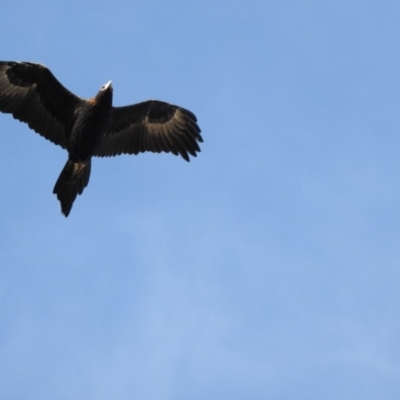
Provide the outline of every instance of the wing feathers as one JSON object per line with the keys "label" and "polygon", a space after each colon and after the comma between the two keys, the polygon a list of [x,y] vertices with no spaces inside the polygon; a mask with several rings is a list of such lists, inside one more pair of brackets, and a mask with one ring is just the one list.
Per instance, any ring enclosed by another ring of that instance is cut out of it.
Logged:
{"label": "wing feathers", "polygon": [[68,91],[45,66],[27,62],[0,62],[0,111],[11,114],[17,119],[28,124],[28,126],[47,139],[67,149],[68,135],[75,119],[75,109],[83,100]]}
{"label": "wing feathers", "polygon": [[148,151],[159,153],[164,152],[170,152],[175,155],[180,155],[189,162],[189,154],[195,157],[200,150],[198,143],[203,141],[197,122],[196,116],[188,110],[160,101],[151,100],[130,106],[113,108],[113,121],[109,129],[99,142],[94,155],[102,157],[124,154],[135,154]]}

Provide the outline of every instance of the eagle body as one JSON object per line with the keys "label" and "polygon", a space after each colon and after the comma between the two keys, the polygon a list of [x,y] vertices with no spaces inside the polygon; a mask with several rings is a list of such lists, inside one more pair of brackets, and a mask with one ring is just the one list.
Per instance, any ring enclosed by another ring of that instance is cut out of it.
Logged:
{"label": "eagle body", "polygon": [[74,161],[85,161],[90,158],[93,154],[96,146],[107,131],[110,124],[111,113],[112,109],[112,87],[110,82],[103,86],[94,98],[84,103],[76,112],[76,120],[72,128],[68,149],[69,158]]}
{"label": "eagle body", "polygon": [[92,156],[107,157],[123,154],[137,154],[141,152],[170,152],[175,155],[179,155],[189,162],[189,154],[195,157],[200,150],[198,143],[203,141],[195,115],[187,109],[157,100],[150,100],[123,107],[112,106],[113,92],[111,81],[101,87],[97,94],[92,99],[83,99],[73,94],[58,81],[47,67],[35,62],[0,62],[0,111],[11,114],[17,119],[28,124],[30,128],[55,144],[60,146],[68,152],[68,159],[53,189],[61,205],[61,212],[68,217],[76,197],[81,194],[89,182]]}

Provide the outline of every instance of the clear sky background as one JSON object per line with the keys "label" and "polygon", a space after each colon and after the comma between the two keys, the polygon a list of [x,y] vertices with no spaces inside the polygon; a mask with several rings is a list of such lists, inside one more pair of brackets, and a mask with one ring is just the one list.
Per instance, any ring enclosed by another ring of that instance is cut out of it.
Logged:
{"label": "clear sky background", "polygon": [[255,400],[262,399],[399,399],[400,393],[400,29],[400,2],[378,0],[150,1],[13,1],[2,7],[1,59],[35,61],[46,64],[63,84],[79,96],[90,98],[111,78],[114,88],[114,105],[125,105],[153,98],[181,105],[196,113],[205,142],[198,157],[189,163],[170,154],[146,154],[93,160],[91,182],[66,219],[52,190],[68,154],[8,115],[0,114],[0,400],[205,399]]}

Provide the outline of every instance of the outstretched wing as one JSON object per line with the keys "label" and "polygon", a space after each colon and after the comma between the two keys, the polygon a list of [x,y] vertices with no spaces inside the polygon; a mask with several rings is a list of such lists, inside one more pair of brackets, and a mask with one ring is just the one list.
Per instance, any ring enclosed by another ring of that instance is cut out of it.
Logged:
{"label": "outstretched wing", "polygon": [[49,69],[42,65],[28,62],[0,62],[0,111],[11,114],[17,119],[26,123],[34,130],[45,138],[66,149],[69,142],[67,136],[72,128],[75,118],[75,111],[84,101],[70,92],[56,79]]}
{"label": "outstretched wing", "polygon": [[138,104],[122,107],[112,108],[112,121],[108,130],[103,136],[94,152],[95,156],[105,157],[123,154],[135,154],[148,151],[159,153],[164,152],[170,152],[176,155],[180,155],[189,162],[189,154],[196,157],[196,152],[201,152],[197,142],[203,142],[195,114],[183,108],[163,102],[154,100],[150,100]]}

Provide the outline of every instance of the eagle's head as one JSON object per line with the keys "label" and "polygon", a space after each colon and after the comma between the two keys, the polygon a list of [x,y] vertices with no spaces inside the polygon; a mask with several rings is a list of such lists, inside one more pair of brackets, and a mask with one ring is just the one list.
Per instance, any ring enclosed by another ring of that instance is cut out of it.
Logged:
{"label": "eagle's head", "polygon": [[113,89],[111,80],[109,82],[103,85],[98,92],[94,99],[94,103],[96,104],[100,104],[100,103],[111,106],[112,102]]}

